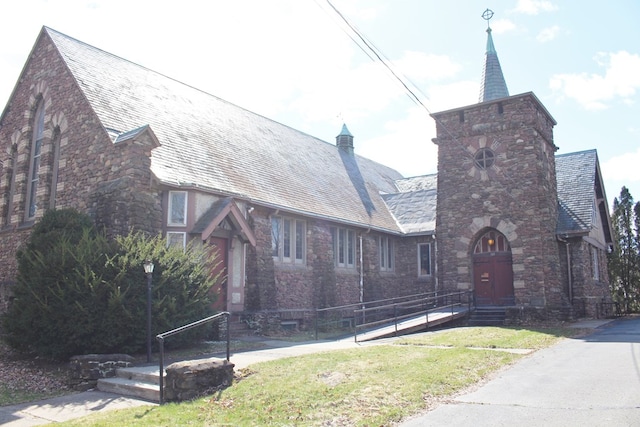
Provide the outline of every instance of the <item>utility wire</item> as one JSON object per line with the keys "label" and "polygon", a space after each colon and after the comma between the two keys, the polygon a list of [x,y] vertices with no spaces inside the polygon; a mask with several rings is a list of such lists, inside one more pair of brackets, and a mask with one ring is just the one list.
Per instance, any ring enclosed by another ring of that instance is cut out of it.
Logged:
{"label": "utility wire", "polygon": [[[428,97],[410,80],[405,76],[400,77],[389,64],[390,60],[370,41],[332,4],[330,0],[325,1],[364,45],[368,51],[348,32],[341,26],[341,28],[358,47],[374,62],[378,61],[390,72],[394,79],[402,85],[407,92],[407,96],[415,103],[423,108],[433,117],[430,110],[408,86],[405,81],[409,81],[414,88],[416,88],[428,101]],[[434,117],[434,119],[444,132],[450,137],[452,142],[456,144],[463,156],[468,158],[472,163],[476,161],[473,154],[468,151],[466,146],[457,138],[443,122]],[[495,173],[511,183],[513,185],[518,185],[515,180],[506,174],[504,170],[500,169]],[[518,201],[508,188],[501,181],[495,181],[505,190],[505,194],[512,198],[514,201]],[[317,0],[314,0],[318,6],[324,10]],[[375,58],[368,53],[372,52]]]}

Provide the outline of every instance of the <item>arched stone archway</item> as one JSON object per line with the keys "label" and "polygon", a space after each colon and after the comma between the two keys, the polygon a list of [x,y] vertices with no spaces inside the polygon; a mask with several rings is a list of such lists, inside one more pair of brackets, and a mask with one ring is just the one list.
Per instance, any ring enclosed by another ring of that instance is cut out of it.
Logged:
{"label": "arched stone archway", "polygon": [[514,305],[514,297],[512,258],[510,245],[506,237],[496,229],[489,229],[479,236],[474,246],[473,253],[473,274],[475,298],[477,306],[500,305]]}

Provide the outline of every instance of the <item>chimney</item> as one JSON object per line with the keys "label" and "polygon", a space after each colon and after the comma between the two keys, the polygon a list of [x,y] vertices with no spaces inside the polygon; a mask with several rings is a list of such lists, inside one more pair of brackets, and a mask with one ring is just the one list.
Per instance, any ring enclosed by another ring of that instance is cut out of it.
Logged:
{"label": "chimney", "polygon": [[344,123],[342,129],[340,133],[336,138],[336,146],[340,149],[352,155],[354,151],[353,141],[354,137],[349,131]]}

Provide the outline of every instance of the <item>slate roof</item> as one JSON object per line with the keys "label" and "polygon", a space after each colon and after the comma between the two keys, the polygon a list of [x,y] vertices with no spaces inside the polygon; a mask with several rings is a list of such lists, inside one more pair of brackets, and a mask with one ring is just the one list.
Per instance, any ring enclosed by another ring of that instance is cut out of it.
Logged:
{"label": "slate roof", "polygon": [[151,170],[161,183],[172,186],[197,188],[292,212],[398,233],[400,229],[379,194],[397,192],[394,181],[402,178],[401,174],[390,168],[360,156],[348,153],[331,144],[251,112],[204,92],[74,39],[44,26],[43,32],[50,37],[111,138],[128,134],[148,125],[161,145],[152,151]]}
{"label": "slate roof", "polygon": [[432,174],[402,179],[395,181],[399,192],[381,195],[397,222],[403,233],[407,235],[418,234],[435,234],[435,230],[437,195],[437,174]]}
{"label": "slate roof", "polygon": [[503,74],[491,34],[491,27],[486,30],[488,35],[487,44],[480,91],[479,102],[485,102],[497,99],[508,97],[509,93]]}
{"label": "slate roof", "polygon": [[596,149],[555,156],[556,166],[558,203],[559,212],[557,229],[557,233],[589,232],[594,224],[593,223],[596,181],[596,172],[598,163]]}

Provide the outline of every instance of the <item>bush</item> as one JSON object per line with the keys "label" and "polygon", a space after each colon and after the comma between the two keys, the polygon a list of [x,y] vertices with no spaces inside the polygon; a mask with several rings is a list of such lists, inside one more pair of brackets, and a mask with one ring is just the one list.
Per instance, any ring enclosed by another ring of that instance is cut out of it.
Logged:
{"label": "bush", "polygon": [[[72,210],[48,211],[35,227],[24,249],[18,253],[18,275],[13,300],[3,321],[7,342],[17,350],[55,359],[64,359],[76,354],[121,352],[128,353],[142,352],[146,347],[147,304],[146,295],[147,280],[142,267],[144,260],[149,259],[155,263],[152,285],[152,335],[157,334],[213,314],[211,289],[215,278],[210,277],[209,271],[211,261],[200,248],[190,247],[186,251],[166,247],[165,240],[160,236],[149,238],[140,233],[132,233],[112,241],[96,230],[89,217]],[[205,331],[197,331],[185,337],[177,336],[173,343],[192,339]]]}

